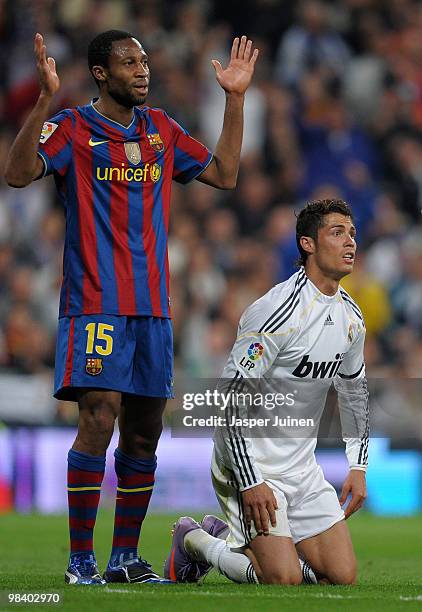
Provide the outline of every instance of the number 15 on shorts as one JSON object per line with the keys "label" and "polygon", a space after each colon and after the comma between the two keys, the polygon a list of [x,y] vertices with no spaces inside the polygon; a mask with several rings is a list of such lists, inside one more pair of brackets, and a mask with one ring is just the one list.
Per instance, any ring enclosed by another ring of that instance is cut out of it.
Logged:
{"label": "number 15 on shorts", "polygon": [[87,333],[86,354],[91,354],[95,351],[98,355],[106,356],[111,354],[113,349],[113,336],[106,332],[114,332],[114,326],[109,324],[98,322],[91,322],[86,325],[85,330]]}

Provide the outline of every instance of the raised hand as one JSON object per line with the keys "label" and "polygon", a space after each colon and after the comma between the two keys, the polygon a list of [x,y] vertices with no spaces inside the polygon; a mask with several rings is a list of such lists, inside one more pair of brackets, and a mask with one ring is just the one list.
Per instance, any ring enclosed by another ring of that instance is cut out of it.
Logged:
{"label": "raised hand", "polygon": [[216,72],[216,77],[219,84],[227,93],[244,94],[250,83],[254,72],[254,68],[259,52],[257,48],[252,52],[252,41],[248,40],[246,36],[242,36],[240,40],[237,36],[233,42],[230,61],[227,67],[224,70],[221,64],[218,60],[211,60]]}
{"label": "raised hand", "polygon": [[58,90],[60,86],[60,81],[56,71],[56,67],[55,60],[51,57],[46,57],[46,47],[44,43],[43,36],[38,33],[35,35],[34,46],[34,51],[37,62],[37,71],[38,71],[41,93],[52,97]]}

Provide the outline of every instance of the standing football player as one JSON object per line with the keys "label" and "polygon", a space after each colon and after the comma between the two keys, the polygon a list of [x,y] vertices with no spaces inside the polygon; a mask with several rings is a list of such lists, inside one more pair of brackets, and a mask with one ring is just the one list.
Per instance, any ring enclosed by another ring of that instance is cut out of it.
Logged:
{"label": "standing football player", "polygon": [[[299,271],[252,304],[241,317],[237,338],[223,373],[222,390],[233,398],[226,413],[227,426],[216,429],[212,469],[213,486],[227,523],[209,515],[199,524],[189,517],[182,517],[175,526],[172,549],[165,566],[165,577],[182,582],[196,581],[213,567],[236,582],[260,582],[268,584],[299,584],[303,581],[353,585],[356,579],[356,561],[350,536],[345,520],[362,506],[366,495],[365,473],[368,459],[368,398],[364,361],[365,326],[360,309],[339,284],[342,278],[352,272],[356,250],[355,229],[350,208],[341,200],[322,200],[309,203],[297,216],[296,234],[301,266]],[[284,397],[294,398],[287,410],[294,417],[312,417],[315,423],[319,423],[330,386],[333,382],[337,391],[349,469],[339,501],[334,489],[326,480],[314,456],[318,432],[289,434],[280,425],[277,435],[255,435],[239,424],[241,418],[248,415],[242,402],[237,402],[235,397],[256,388],[256,381],[262,391],[283,391]],[[341,506],[351,497],[344,512]]]}
{"label": "standing football player", "polygon": [[[161,109],[137,108],[145,103],[150,81],[147,52],[130,32],[111,30],[98,35],[88,46],[88,67],[99,89],[99,96],[85,106],[63,110],[48,120],[50,105],[60,86],[54,59],[47,56],[42,35],[35,35],[35,52],[41,92],[38,100],[11,147],[4,176],[10,186],[21,187],[52,173],[66,214],[63,286],[61,291],[55,377],[55,397],[79,402],[78,435],[68,455],[68,487],[70,542],[70,559],[64,580],[72,584],[103,584],[107,582],[160,582],[160,578],[138,554],[139,535],[153,489],[156,464],[155,452],[162,428],[162,416],[167,398],[172,396],[173,355],[167,251],[167,240],[172,179],[184,184],[195,178],[219,189],[230,189],[236,186],[242,140],[244,96],[252,78],[258,53],[246,37],[234,38],[229,65],[224,69],[217,60],[213,60],[217,80],[227,95],[222,132],[214,154],[193,138]],[[112,552],[103,580],[98,571],[93,546],[93,534],[105,465],[105,455],[118,417],[120,436],[115,455],[115,468],[118,479]]]}

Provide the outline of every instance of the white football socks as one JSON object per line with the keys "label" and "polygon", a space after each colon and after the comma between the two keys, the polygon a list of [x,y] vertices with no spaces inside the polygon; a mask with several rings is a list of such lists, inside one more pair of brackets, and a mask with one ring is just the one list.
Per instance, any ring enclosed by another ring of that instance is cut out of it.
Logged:
{"label": "white football socks", "polygon": [[[238,583],[259,583],[256,573],[250,560],[245,554],[233,551],[229,548],[224,540],[212,536],[201,529],[196,529],[191,531],[185,536],[184,545],[187,552],[194,560],[203,563],[208,563],[229,579]],[[312,569],[308,563],[299,558],[304,584],[317,584],[317,579]]]}
{"label": "white football socks", "polygon": [[210,535],[201,529],[195,529],[186,535],[184,541],[184,545],[187,552],[195,560],[203,563],[205,562],[210,564],[221,573],[231,580],[238,583],[259,583],[257,576],[249,559],[245,554],[231,551],[225,541]]}
{"label": "white football socks", "polygon": [[314,572],[308,562],[303,560],[299,557],[299,561],[302,573],[302,584],[317,584],[318,582]]}

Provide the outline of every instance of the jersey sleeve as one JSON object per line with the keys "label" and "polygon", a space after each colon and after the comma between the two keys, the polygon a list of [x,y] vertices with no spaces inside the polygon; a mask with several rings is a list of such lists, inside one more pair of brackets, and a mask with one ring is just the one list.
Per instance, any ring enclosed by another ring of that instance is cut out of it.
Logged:
{"label": "jersey sleeve", "polygon": [[350,348],[345,355],[339,372],[334,381],[334,385],[337,392],[343,436],[343,440],[346,444],[346,453],[350,469],[357,469],[366,471],[368,460],[369,428],[369,396],[365,371],[364,350],[365,330],[363,326],[359,326],[356,338],[352,343]]}
{"label": "jersey sleeve", "polygon": [[174,159],[173,178],[177,182],[185,184],[199,176],[206,168],[212,160],[212,153],[207,147],[195,139],[181,126],[173,119],[169,117],[173,132]]}
{"label": "jersey sleeve", "polygon": [[64,176],[69,166],[72,156],[72,143],[75,119],[72,110],[63,110],[44,123],[39,142],[38,154],[41,158],[44,164],[44,173],[40,176],[46,176],[55,173]]}
{"label": "jersey sleeve", "polygon": [[224,372],[230,373],[235,369],[245,379],[260,379],[270,368],[273,364],[281,348],[280,339],[280,334],[271,334],[261,330],[264,325],[267,318],[265,311],[256,304],[254,304],[245,311],[240,321],[237,338],[232,350],[230,357]]}
{"label": "jersey sleeve", "polygon": [[253,393],[259,390],[260,380],[272,366],[281,348],[279,343],[274,339],[280,337],[260,331],[267,317],[261,308],[254,304],[248,308],[241,319],[236,340],[219,385],[219,390],[230,398],[225,413],[226,426],[221,428],[218,435],[223,442],[226,456],[230,464],[230,469],[234,472],[240,491],[242,491],[261,484],[264,480],[255,460],[250,432],[248,426],[231,425],[234,418],[248,420],[248,407],[238,399],[243,394]]}

